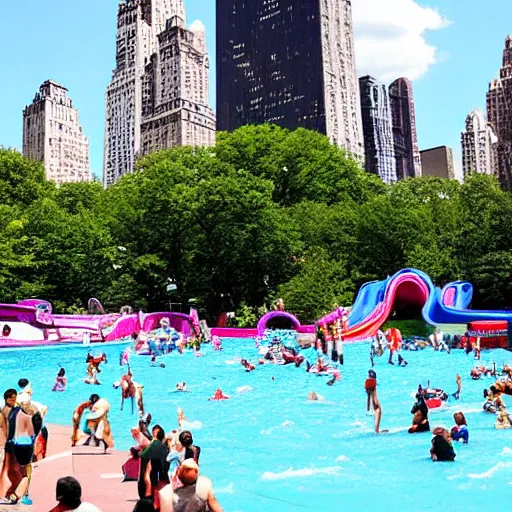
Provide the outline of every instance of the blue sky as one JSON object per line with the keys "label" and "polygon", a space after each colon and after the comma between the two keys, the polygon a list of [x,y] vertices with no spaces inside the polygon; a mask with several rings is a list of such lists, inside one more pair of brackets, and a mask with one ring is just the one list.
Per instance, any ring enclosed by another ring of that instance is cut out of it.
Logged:
{"label": "blue sky", "polygon": [[[415,79],[414,84],[419,142],[422,149],[439,145],[450,145],[460,157],[460,133],[467,113],[477,106],[484,109],[487,84],[498,73],[505,36],[512,31],[512,2],[505,0],[482,1],[478,0],[353,0],[357,39],[357,63],[360,74],[369,72],[388,82],[396,74],[412,75]],[[86,133],[90,139],[92,171],[101,176],[102,168],[104,109],[104,92],[114,65],[117,0],[47,0],[43,3],[35,0],[25,0],[3,4],[0,19],[0,49],[2,72],[0,83],[0,145],[21,148],[22,110],[32,99],[40,84],[49,77],[68,87]],[[188,23],[200,18],[206,26],[211,62],[211,103],[214,107],[215,37],[215,0],[186,0]],[[387,14],[380,12],[384,4]]]}

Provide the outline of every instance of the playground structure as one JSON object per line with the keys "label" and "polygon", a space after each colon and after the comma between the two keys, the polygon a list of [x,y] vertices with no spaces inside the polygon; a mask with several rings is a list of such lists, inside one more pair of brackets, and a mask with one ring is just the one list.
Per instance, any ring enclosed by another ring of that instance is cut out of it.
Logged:
{"label": "playground structure", "polygon": [[199,319],[196,311],[192,309],[190,315],[170,312],[142,313],[126,313],[127,309],[123,308],[124,313],[105,314],[103,308],[97,299],[93,299],[96,310],[104,312],[102,314],[68,315],[57,315],[52,313],[52,305],[46,301],[36,299],[22,300],[16,304],[0,304],[0,321],[11,329],[9,336],[0,335],[0,347],[36,346],[91,342],[111,342],[129,338],[133,333],[138,334],[141,330],[148,332],[156,328],[163,317],[169,319],[170,326],[188,337],[192,331],[199,332]]}
{"label": "playground structure", "polygon": [[[508,331],[512,332],[512,311],[485,311],[468,309],[473,295],[473,288],[470,283],[459,281],[448,284],[442,288],[436,287],[428,275],[421,271],[413,269],[405,269],[384,280],[366,283],[361,288],[351,309],[339,308],[317,321],[315,325],[302,325],[298,318],[282,309],[270,312],[261,317],[256,329],[211,328],[211,335],[231,338],[262,337],[269,326],[278,321],[297,333],[298,338],[309,339],[314,338],[317,325],[323,328],[343,323],[342,336],[344,343],[368,339],[375,335],[391,314],[396,305],[414,305],[421,309],[425,322],[433,326],[441,324],[468,324],[468,330],[482,333],[480,337],[491,340],[489,346],[504,346]],[[73,315],[55,315],[49,302],[32,298],[15,304],[0,304],[0,322],[30,326],[29,332],[34,334],[33,339],[0,336],[0,346],[32,346],[65,343],[82,343],[86,337],[92,342],[107,342],[121,340],[141,331],[148,332],[158,327],[161,318],[168,318],[172,327],[187,336],[193,331],[200,333],[200,322],[196,311],[192,309],[189,315],[171,312],[133,313],[130,308],[123,308],[123,313],[106,314],[98,299],[91,299],[88,304],[101,314]]]}
{"label": "playground structure", "polygon": [[[359,291],[355,301],[348,314],[348,322],[343,331],[343,342],[351,342],[365,340],[375,335],[391,314],[396,305],[411,305],[421,308],[423,317],[426,323],[433,326],[441,324],[468,324],[468,329],[475,331],[479,330],[478,326],[492,339],[498,336],[501,340],[497,346],[503,346],[503,333],[512,322],[512,311],[485,311],[468,309],[473,295],[473,288],[470,283],[459,281],[448,284],[442,288],[436,287],[428,275],[421,271],[413,269],[404,269],[382,281],[375,281],[364,284]],[[302,325],[299,320],[288,312],[280,311],[273,311],[260,318],[257,329],[247,330],[236,329],[236,337],[245,337],[262,336],[270,320],[280,317],[288,319],[290,327],[298,333],[315,333],[315,325]],[[336,310],[317,321],[320,326],[334,323],[349,311],[341,307]],[[220,336],[231,336],[230,329],[215,329],[211,332]],[[470,329],[472,322],[477,327]],[[499,335],[493,331],[499,331]]]}

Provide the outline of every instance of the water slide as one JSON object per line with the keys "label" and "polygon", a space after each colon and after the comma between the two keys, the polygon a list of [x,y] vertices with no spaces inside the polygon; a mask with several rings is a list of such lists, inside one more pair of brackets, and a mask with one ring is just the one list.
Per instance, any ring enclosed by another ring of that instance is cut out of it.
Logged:
{"label": "water slide", "polygon": [[374,335],[390,315],[394,307],[395,303],[416,305],[422,308],[422,313],[425,320],[429,325],[446,324],[466,324],[473,321],[512,321],[512,311],[484,311],[467,309],[472,299],[473,289],[470,283],[460,281],[448,284],[442,289],[435,286],[427,274],[416,269],[403,269],[385,280],[367,283],[362,287],[350,312],[348,328],[344,335],[345,341],[356,340],[362,340]]}

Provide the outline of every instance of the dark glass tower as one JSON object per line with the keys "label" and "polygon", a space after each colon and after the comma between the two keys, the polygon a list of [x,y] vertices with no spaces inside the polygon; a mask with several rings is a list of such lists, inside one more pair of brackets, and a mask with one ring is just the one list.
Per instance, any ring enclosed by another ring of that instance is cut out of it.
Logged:
{"label": "dark glass tower", "polygon": [[417,137],[415,111],[413,96],[412,85],[408,79],[404,78],[400,78],[392,83],[389,88],[389,95],[396,160],[397,180],[421,176],[421,161]]}
{"label": "dark glass tower", "polygon": [[216,0],[217,12],[217,130],[230,131],[247,124],[273,123],[291,129],[302,127],[325,133],[337,144],[361,159],[364,155],[359,98],[354,60],[351,5],[349,0]]}

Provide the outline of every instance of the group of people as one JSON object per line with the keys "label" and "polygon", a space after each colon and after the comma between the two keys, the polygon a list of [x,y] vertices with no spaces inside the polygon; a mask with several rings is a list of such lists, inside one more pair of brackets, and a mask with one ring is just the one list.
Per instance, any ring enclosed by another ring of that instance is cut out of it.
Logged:
{"label": "group of people", "polygon": [[32,387],[28,379],[19,379],[18,384],[18,389],[10,388],[4,392],[4,405],[0,412],[0,504],[13,505],[20,503],[28,505],[32,504],[29,494],[29,489],[32,470],[32,463],[42,459],[46,456],[46,446],[48,438],[48,432],[43,422],[49,408],[32,399],[33,392]]}
{"label": "group of people", "polygon": [[[469,442],[469,433],[465,416],[462,412],[456,412],[453,416],[455,424],[449,432],[445,428],[439,427],[435,428],[433,432],[433,437],[430,449],[432,460],[437,461],[453,461],[456,455],[451,441],[461,441],[466,444]],[[413,417],[412,424],[407,433],[413,434],[425,432],[430,432],[429,413],[429,408],[427,404],[428,397],[439,393],[439,390],[432,390],[428,388],[423,388],[420,384],[416,397],[416,401],[411,410]],[[370,369],[364,384],[364,388],[367,395],[366,409],[368,414],[372,408],[375,416],[375,431],[377,434],[385,432],[380,430],[380,426],[382,415],[382,407],[377,396],[377,376],[374,370]]]}
{"label": "group of people", "polygon": [[199,473],[200,447],[195,445],[192,433],[182,427],[187,422],[183,412],[180,408],[178,414],[178,428],[166,435],[162,426],[154,425],[150,432],[151,415],[147,414],[140,418],[138,426],[132,429],[132,436],[136,443],[131,449],[131,458],[123,465],[123,471],[127,480],[137,480],[138,493],[140,500],[133,511],[184,512],[207,512],[222,512],[222,508],[216,498],[211,481]]}

